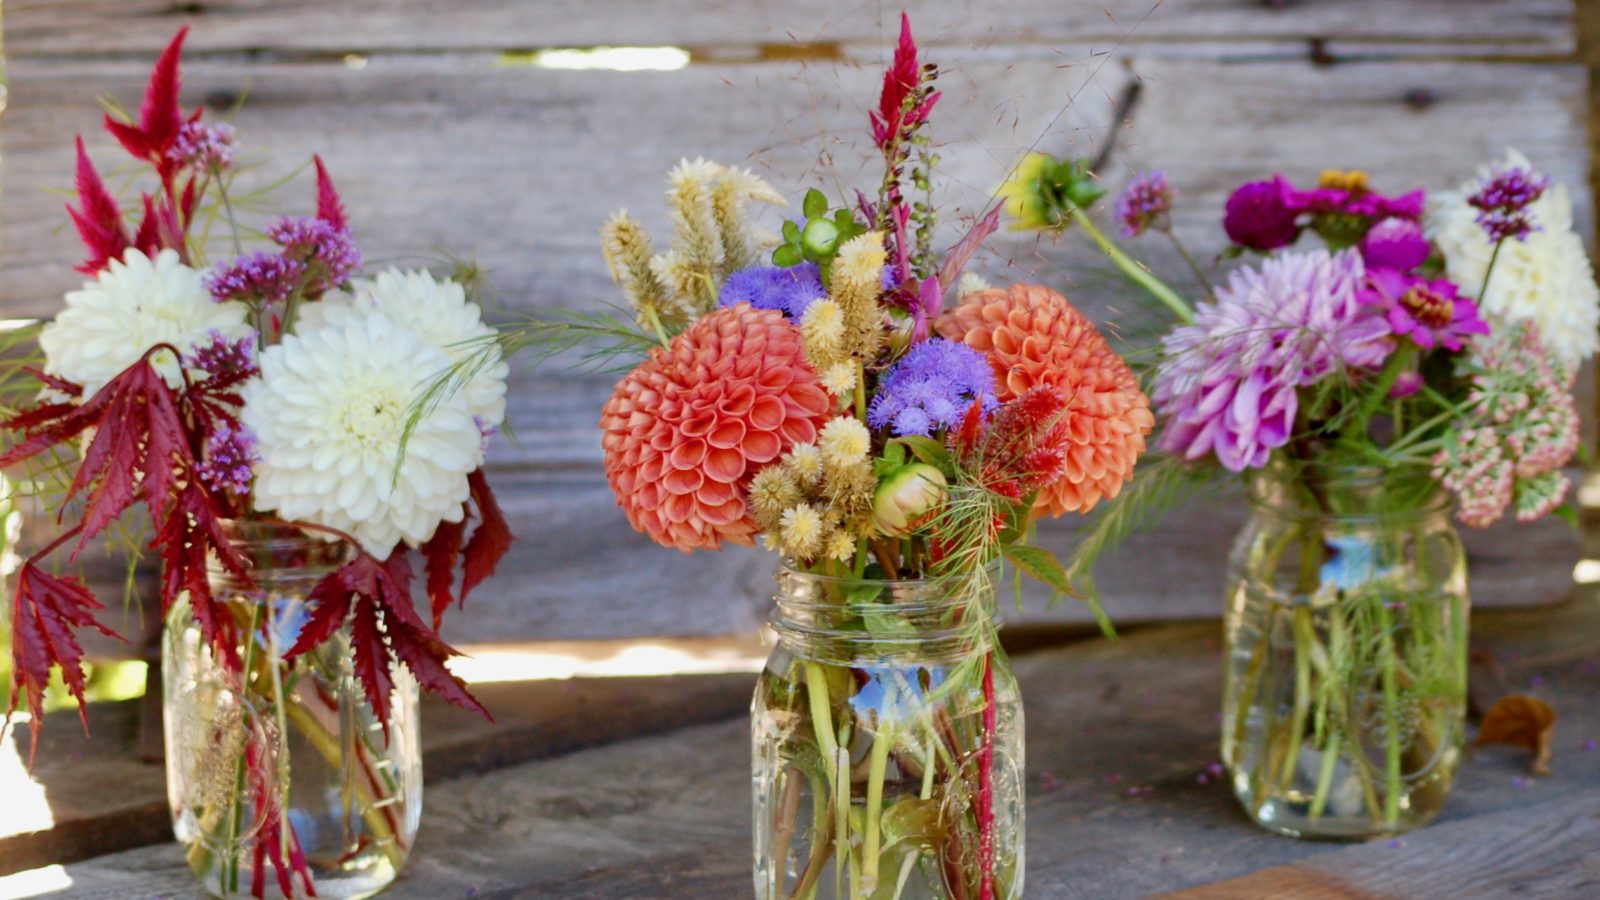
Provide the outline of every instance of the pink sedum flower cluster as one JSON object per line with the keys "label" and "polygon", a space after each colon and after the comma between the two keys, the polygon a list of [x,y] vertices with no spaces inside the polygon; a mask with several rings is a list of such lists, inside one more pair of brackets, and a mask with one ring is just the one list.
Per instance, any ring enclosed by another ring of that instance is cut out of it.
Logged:
{"label": "pink sedum flower cluster", "polygon": [[1446,445],[1433,459],[1435,477],[1459,499],[1458,519],[1470,527],[1484,527],[1502,518],[1510,508],[1518,521],[1527,522],[1543,517],[1562,503],[1570,489],[1570,480],[1561,470],[1575,454],[1580,438],[1580,421],[1570,388],[1573,376],[1547,353],[1534,329],[1524,326],[1502,331],[1477,345],[1474,358],[1468,363],[1472,385],[1468,400],[1469,416],[1446,437]]}

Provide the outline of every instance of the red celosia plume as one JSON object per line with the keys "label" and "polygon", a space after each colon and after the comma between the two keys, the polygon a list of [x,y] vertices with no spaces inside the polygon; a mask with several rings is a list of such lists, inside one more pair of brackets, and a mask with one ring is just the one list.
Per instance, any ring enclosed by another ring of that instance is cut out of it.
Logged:
{"label": "red celosia plume", "polygon": [[[87,154],[82,138],[78,137],[76,143],[77,157],[76,188],[78,207],[67,205],[66,210],[88,251],[88,258],[75,269],[80,273],[92,275],[105,268],[110,261],[120,259],[130,244],[120,205],[105,185]],[[145,238],[144,228],[140,229],[139,239]]]}
{"label": "red celosia plume", "polygon": [[[139,113],[137,123],[123,123],[108,114],[105,118],[105,127],[132,156],[154,165],[166,185],[180,164],[168,155],[185,121],[179,103],[181,83],[179,70],[183,43],[189,28],[181,28],[159,58],[153,70]],[[192,118],[199,118],[198,109]]]}
{"label": "red celosia plume", "polygon": [[342,200],[337,192],[320,156],[314,155],[313,159],[317,175],[317,203],[316,218],[338,228],[348,228],[347,217]]}
{"label": "red celosia plume", "polygon": [[937,92],[931,93],[910,109],[906,108],[907,99],[915,92],[921,83],[922,73],[918,57],[918,48],[913,37],[908,15],[902,12],[900,36],[891,66],[885,72],[878,110],[870,113],[873,137],[878,147],[884,149],[896,141],[903,132],[925,121],[940,96]]}

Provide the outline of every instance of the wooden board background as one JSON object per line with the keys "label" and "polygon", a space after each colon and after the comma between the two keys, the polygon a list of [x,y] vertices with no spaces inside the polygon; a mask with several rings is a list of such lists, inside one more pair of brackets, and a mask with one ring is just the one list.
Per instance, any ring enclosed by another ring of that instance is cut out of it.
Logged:
{"label": "wooden board background", "polygon": [[[11,0],[3,5],[8,91],[0,134],[0,315],[48,315],[78,279],[69,270],[80,254],[52,192],[71,178],[71,135],[83,132],[97,160],[114,167],[117,154],[98,130],[94,98],[107,92],[134,106],[150,61],[180,23],[193,25],[184,101],[223,110],[246,98],[236,118],[248,159],[271,159],[256,181],[288,174],[315,149],[326,159],[347,198],[368,260],[422,263],[448,250],[470,254],[487,269],[502,316],[556,306],[590,309],[616,298],[598,255],[595,232],[611,210],[625,206],[664,235],[663,174],[682,156],[751,164],[795,197],[806,184],[865,185],[873,181],[864,121],[893,29],[895,7],[824,0],[517,2],[510,0],[319,0],[168,3],[149,0]],[[1136,168],[1166,168],[1181,193],[1178,229],[1205,256],[1220,250],[1219,210],[1231,185],[1278,170],[1307,181],[1322,167],[1369,167],[1387,189],[1448,187],[1511,144],[1575,190],[1580,223],[1590,233],[1585,69],[1574,60],[1574,0],[1333,0],[1263,3],[1246,0],[929,0],[912,4],[920,39],[943,70],[936,138],[946,143],[940,195],[949,231],[985,203],[1016,157],[1031,145],[1057,153],[1110,150],[1104,175],[1114,189]],[[522,540],[503,572],[447,630],[452,641],[722,633],[754,629],[764,617],[770,558],[754,551],[690,557],[657,548],[630,531],[601,480],[595,419],[610,380],[552,369],[514,375],[511,422],[520,442],[497,441],[492,476]],[[1242,513],[1237,504],[1197,507],[1129,546],[1101,576],[1112,613],[1127,620],[1215,615],[1221,556]],[[1082,246],[1003,234],[974,265],[993,280],[1043,279],[1130,331],[1142,325],[1135,298]],[[1471,536],[1479,602],[1541,602],[1567,591],[1577,541],[1554,525]],[[695,61],[672,72],[558,71],[519,64],[532,49],[600,45],[686,46]],[[308,209],[311,185],[303,174],[274,198],[276,210]],[[1033,623],[1083,620],[1075,605],[1046,612],[1036,603],[1019,619]],[[1047,528],[1045,543],[1065,552],[1072,523]],[[1147,245],[1153,264],[1176,275],[1171,256]]]}

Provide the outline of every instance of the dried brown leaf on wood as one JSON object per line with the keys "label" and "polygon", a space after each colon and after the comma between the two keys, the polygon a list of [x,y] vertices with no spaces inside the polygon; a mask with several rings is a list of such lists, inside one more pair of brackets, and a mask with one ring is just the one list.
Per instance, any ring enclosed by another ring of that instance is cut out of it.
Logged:
{"label": "dried brown leaf on wood", "polygon": [[1552,756],[1554,728],[1557,717],[1555,712],[1545,701],[1527,695],[1513,694],[1502,698],[1493,705],[1484,716],[1475,745],[1503,744],[1523,747],[1533,752],[1532,773],[1542,776],[1552,774],[1549,765]]}

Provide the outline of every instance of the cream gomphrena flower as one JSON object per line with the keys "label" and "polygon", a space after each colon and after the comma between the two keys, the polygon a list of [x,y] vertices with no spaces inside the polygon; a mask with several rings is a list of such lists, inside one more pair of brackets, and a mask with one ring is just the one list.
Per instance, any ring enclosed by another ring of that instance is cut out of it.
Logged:
{"label": "cream gomphrena flower", "polygon": [[839,304],[831,298],[822,298],[812,302],[807,308],[801,320],[801,331],[807,360],[815,369],[825,370],[843,359],[844,314]]}
{"label": "cream gomphrena flower", "polygon": [[[83,386],[86,399],[160,343],[170,344],[184,352],[209,340],[212,330],[233,341],[251,335],[245,304],[237,302],[215,303],[199,271],[183,264],[177,252],[163,249],[153,258],[131,248],[80,288],[65,295],[65,309],[40,330],[38,341],[46,356],[44,371]],[[152,355],[151,362],[170,386],[177,387],[181,382],[180,362],[172,352],[164,350]]]}
{"label": "cream gomphrena flower", "polygon": [[822,429],[818,444],[824,462],[831,468],[846,468],[866,460],[871,448],[871,435],[864,423],[851,416],[838,416],[829,421]]}
{"label": "cream gomphrena flower", "polygon": [[825,543],[824,554],[828,558],[842,562],[849,562],[853,557],[856,550],[856,540],[847,530],[837,529],[830,534]]}
{"label": "cream gomphrena flower", "polygon": [[288,520],[308,521],[354,535],[367,552],[384,559],[401,540],[414,547],[428,541],[441,521],[460,522],[469,493],[468,475],[483,463],[483,445],[465,393],[446,395],[425,411],[411,433],[404,457],[396,467],[408,417],[428,382],[428,375],[449,364],[444,352],[376,310],[336,317],[310,332],[292,334],[260,353],[261,374],[243,387],[242,423],[256,435],[260,458],[255,468],[254,508]]}
{"label": "cream gomphrena flower", "polygon": [[858,382],[858,370],[856,365],[853,361],[847,360],[833,364],[819,374],[819,378],[823,386],[828,392],[836,397],[841,398],[841,402],[855,390]]}
{"label": "cream gomphrena flower", "polygon": [[[464,367],[464,373],[470,375],[461,389],[481,431],[487,434],[503,422],[506,406],[506,380],[510,368],[494,342],[496,331],[482,321],[480,307],[467,300],[464,287],[451,279],[439,280],[425,270],[403,271],[393,267],[370,279],[355,279],[350,292],[328,295],[321,302],[302,306],[297,330],[304,334],[347,316],[380,313],[393,323],[412,331],[422,342],[443,352],[450,364]],[[443,374],[443,370],[416,373],[431,378]]]}
{"label": "cream gomphrena flower", "polygon": [[802,500],[796,477],[785,465],[770,465],[760,470],[752,479],[749,488],[750,509],[758,525],[769,531],[779,522],[783,512]]}
{"label": "cream gomphrena flower", "polygon": [[784,512],[780,521],[780,540],[783,551],[796,559],[811,559],[816,556],[822,544],[823,528],[820,517],[815,508],[806,503],[801,503]]}
{"label": "cream gomphrena flower", "polygon": [[792,472],[801,484],[813,486],[819,481],[823,473],[823,462],[821,453],[816,445],[812,443],[796,444],[785,456],[783,461],[785,468]]}

